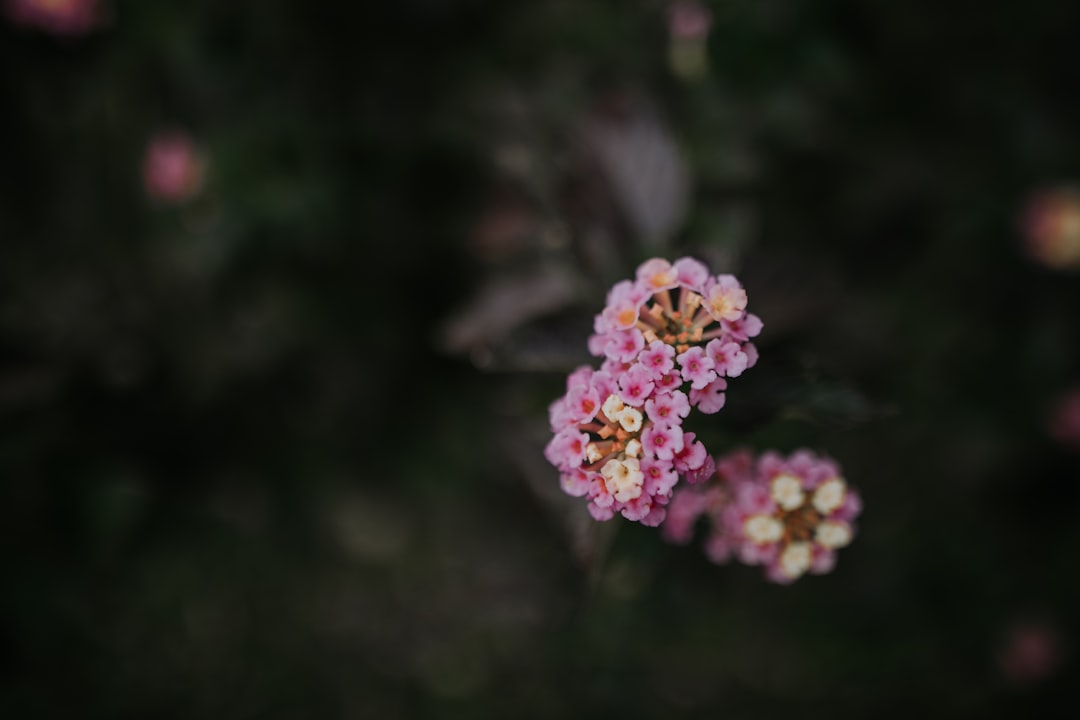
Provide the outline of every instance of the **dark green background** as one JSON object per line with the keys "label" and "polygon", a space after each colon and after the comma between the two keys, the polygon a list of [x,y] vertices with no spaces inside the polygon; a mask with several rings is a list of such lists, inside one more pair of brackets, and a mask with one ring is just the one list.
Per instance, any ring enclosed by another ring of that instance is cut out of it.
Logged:
{"label": "dark green background", "polygon": [[[1068,717],[1075,698],[1079,459],[1047,438],[1046,419],[1060,393],[1080,382],[1080,277],[1039,267],[1025,258],[1016,221],[1029,192],[1076,178],[1080,161],[1080,64],[1075,60],[1080,11],[1056,0],[983,4],[715,1],[706,78],[684,82],[670,73],[664,5],[658,2],[419,0],[380,3],[115,1],[107,28],[66,40],[0,22],[0,715],[6,718],[549,717]],[[665,546],[655,531],[623,522],[580,524],[581,503],[562,499],[542,456],[547,406],[576,362],[607,287],[652,253],[706,256],[742,278],[765,325],[759,366],[731,384],[728,408],[696,427],[713,450],[809,447],[838,459],[866,502],[858,536],[833,573],[778,588],[752,568],[711,566],[697,549]],[[593,202],[597,181],[572,150],[580,123],[630,99],[647,105],[682,149],[692,181],[686,218],[663,244],[649,247],[611,203]],[[529,273],[543,261],[576,279],[576,299],[461,353],[445,350],[445,324],[496,281]],[[187,127],[209,157],[208,183],[197,199],[173,209],[148,203],[139,184],[143,148],[159,127]],[[1010,683],[998,661],[1014,628],[1035,623],[1056,637],[1062,661],[1046,678]],[[476,244],[477,224],[494,208],[527,209],[513,249],[492,254]],[[587,258],[578,244],[590,222],[609,227],[618,251]],[[507,145],[532,154],[525,177],[510,177],[491,160]]]}

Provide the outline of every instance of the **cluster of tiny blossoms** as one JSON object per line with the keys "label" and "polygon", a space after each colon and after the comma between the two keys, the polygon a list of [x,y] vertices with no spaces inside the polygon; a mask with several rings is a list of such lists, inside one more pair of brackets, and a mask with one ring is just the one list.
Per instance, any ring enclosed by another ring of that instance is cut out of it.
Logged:
{"label": "cluster of tiny blossoms", "polygon": [[707,450],[692,432],[683,431],[683,422],[693,409],[712,414],[723,408],[728,377],[736,377],[757,361],[757,352],[750,340],[761,331],[762,322],[746,312],[747,294],[732,275],[710,276],[704,264],[686,257],[673,263],[658,258],[647,261],[637,269],[636,280],[620,282],[609,292],[605,308],[596,318],[589,350],[605,358],[599,370],[582,366],[568,377],[565,395],[552,404],[549,415],[554,436],[545,449],[545,457],[560,470],[562,488],[570,495],[588,497],[590,513],[598,520],[609,520],[617,514],[653,527],[662,523],[679,475],[694,483],[712,469]]}
{"label": "cluster of tiny blossoms", "polygon": [[821,574],[830,571],[836,563],[836,551],[850,543],[855,533],[854,521],[862,507],[860,496],[846,484],[835,462],[803,449],[786,458],[770,451],[755,459],[748,451],[740,450],[715,461],[715,473],[696,486],[680,488],[673,496],[662,532],[667,540],[677,543],[689,543],[699,518],[707,518],[709,530],[705,545],[706,555],[716,563],[725,563],[733,556],[745,564],[764,566],[767,578],[778,583],[790,583],[807,573]]}

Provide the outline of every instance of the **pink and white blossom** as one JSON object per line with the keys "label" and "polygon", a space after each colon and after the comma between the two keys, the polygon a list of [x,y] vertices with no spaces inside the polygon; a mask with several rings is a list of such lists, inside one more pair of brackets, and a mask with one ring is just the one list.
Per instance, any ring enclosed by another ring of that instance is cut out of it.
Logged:
{"label": "pink and white blossom", "polygon": [[768,580],[787,585],[805,574],[822,574],[831,571],[836,563],[837,551],[850,544],[855,535],[854,521],[861,510],[861,499],[840,476],[840,468],[835,462],[804,449],[785,457],[773,452],[764,453],[755,460],[746,450],[739,450],[716,460],[716,472],[708,482],[698,485],[682,485],[675,489],[669,504],[669,521],[675,524],[662,534],[671,541],[685,543],[698,517],[705,516],[710,524],[705,547],[707,556],[720,564],[735,556],[741,563],[762,566]]}

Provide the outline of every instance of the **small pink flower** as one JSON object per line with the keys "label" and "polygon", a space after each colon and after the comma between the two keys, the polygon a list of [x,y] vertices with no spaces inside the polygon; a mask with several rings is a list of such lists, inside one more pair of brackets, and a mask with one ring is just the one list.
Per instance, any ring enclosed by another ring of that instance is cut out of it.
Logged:
{"label": "small pink flower", "polygon": [[645,475],[644,489],[649,496],[668,496],[678,480],[678,475],[673,469],[670,462],[661,461],[654,458],[644,458],[641,463],[641,470]]}
{"label": "small pink flower", "polygon": [[568,375],[566,381],[566,390],[569,391],[581,386],[589,384],[594,373],[594,369],[587,365],[581,365]]}
{"label": "small pink flower", "polygon": [[714,369],[718,376],[737,377],[747,368],[748,360],[746,353],[742,351],[739,343],[729,341],[725,342],[719,339],[713,339],[706,347],[706,352],[714,364]]}
{"label": "small pink flower", "polygon": [[143,166],[143,183],[147,195],[157,201],[167,203],[182,203],[196,195],[202,187],[203,177],[203,164],[192,140],[186,133],[176,131],[158,133],[151,140],[146,150]]}
{"label": "small pink flower", "polygon": [[619,378],[619,394],[625,404],[640,408],[655,388],[649,371],[640,365],[635,365]]}
{"label": "small pink flower", "polygon": [[590,378],[590,382],[593,388],[597,391],[598,395],[601,399],[606,399],[608,396],[617,391],[617,386],[616,376],[602,369],[592,374]]}
{"label": "small pink flower", "polygon": [[658,258],[653,258],[642,263],[637,270],[636,277],[639,284],[649,292],[654,293],[675,288],[678,284],[678,272],[668,261]]}
{"label": "small pink flower", "polygon": [[658,380],[664,375],[670,372],[674,366],[675,348],[658,340],[654,340],[638,357],[638,362],[649,370],[654,380]]}
{"label": "small pink flower", "polygon": [[657,459],[672,461],[675,454],[683,449],[683,433],[680,427],[674,425],[654,424],[643,431],[641,438],[642,446],[646,453]]}
{"label": "small pink flower", "polygon": [[727,382],[722,378],[717,378],[700,390],[692,390],[690,394],[690,402],[702,412],[706,414],[714,414],[724,407],[726,399],[724,392],[727,387]]}
{"label": "small pink flower", "polygon": [[582,384],[569,391],[567,400],[574,423],[587,423],[595,417],[601,405],[601,400],[597,391],[590,385]]}
{"label": "small pink flower", "polygon": [[642,305],[650,294],[643,290],[631,281],[625,280],[616,284],[608,294],[606,304],[601,314],[597,316],[594,322],[594,330],[598,333],[602,334],[615,330],[628,330],[636,325]]}
{"label": "small pink flower", "polygon": [[617,283],[609,292],[606,299],[606,306],[611,307],[625,305],[639,306],[645,302],[652,293],[642,288],[635,282],[628,280],[624,280]]}
{"label": "small pink flower", "polygon": [[607,335],[607,341],[604,347],[604,352],[607,357],[619,362],[628,363],[633,362],[644,347],[644,338],[640,330],[633,328],[629,330],[615,331]]}
{"label": "small pink flower", "polygon": [[648,512],[639,522],[648,527],[658,527],[662,525],[666,518],[667,514],[667,509],[655,503],[650,508]]}
{"label": "small pink flower", "polygon": [[615,503],[615,499],[608,489],[604,478],[595,472],[591,477],[589,494],[590,500],[590,505],[594,505],[598,508],[611,508]]}
{"label": "small pink flower", "polygon": [[696,433],[688,432],[683,434],[683,448],[676,453],[673,459],[675,468],[679,473],[688,474],[700,468],[705,464],[708,457],[707,451],[703,444],[696,440]]}
{"label": "small pink flower", "polygon": [[668,394],[655,395],[645,401],[645,410],[650,420],[656,423],[665,423],[670,424],[679,422],[679,418],[686,418],[690,412],[690,404],[685,394],[677,389]]}
{"label": "small pink flower", "polygon": [[650,496],[643,494],[621,505],[620,511],[624,518],[632,521],[641,522],[650,514],[653,504]]}
{"label": "small pink flower", "polygon": [[569,426],[574,424],[572,413],[566,401],[566,397],[564,395],[552,403],[549,407],[549,411],[550,427],[551,431],[556,433]]}
{"label": "small pink flower", "polygon": [[720,275],[706,283],[704,297],[704,306],[707,312],[717,321],[734,321],[741,318],[746,308],[747,298],[745,291],[733,275]]}
{"label": "small pink flower", "polygon": [[560,476],[560,485],[564,492],[574,497],[580,497],[588,495],[592,481],[590,475],[586,471],[579,469],[575,469],[568,473],[565,473]]}
{"label": "small pink flower", "polygon": [[600,506],[594,501],[589,503],[587,507],[590,514],[595,520],[603,522],[611,520],[614,516],[614,512],[610,506]]}
{"label": "small pink flower", "polygon": [[606,335],[598,332],[597,334],[590,335],[587,341],[587,347],[590,354],[597,357],[605,355],[604,349],[607,345],[608,339]]}
{"label": "small pink flower", "polygon": [[673,265],[678,277],[678,282],[681,286],[700,293],[709,277],[708,270],[704,264],[692,258],[686,257],[676,260]]}
{"label": "small pink flower", "polygon": [[754,367],[757,363],[759,355],[755,345],[749,342],[744,344],[742,348],[747,357],[747,369]]}
{"label": "small pink flower", "polygon": [[759,335],[763,328],[763,324],[759,317],[751,313],[747,313],[743,316],[734,320],[726,320],[720,323],[726,336],[741,343]]}
{"label": "small pink flower", "polygon": [[[685,478],[688,484],[700,484],[709,481],[716,474],[716,464],[712,456],[708,455],[706,451],[705,459],[699,467],[691,469],[687,463],[688,470],[685,473]],[[684,433],[684,446],[687,440],[694,433]],[[701,443],[695,443],[702,446]]]}
{"label": "small pink flower", "polygon": [[681,375],[677,372],[669,372],[656,381],[655,385],[657,393],[668,393],[673,392],[681,386],[683,381]]}
{"label": "small pink flower", "polygon": [[554,436],[545,450],[545,456],[551,464],[562,470],[567,471],[581,466],[586,456],[586,446],[589,442],[589,436],[581,432],[574,427],[570,427],[563,430]]}
{"label": "small pink flower", "polygon": [[716,379],[716,373],[713,369],[713,361],[700,346],[695,346],[678,355],[677,360],[681,368],[683,380],[691,384],[691,389],[700,390]]}

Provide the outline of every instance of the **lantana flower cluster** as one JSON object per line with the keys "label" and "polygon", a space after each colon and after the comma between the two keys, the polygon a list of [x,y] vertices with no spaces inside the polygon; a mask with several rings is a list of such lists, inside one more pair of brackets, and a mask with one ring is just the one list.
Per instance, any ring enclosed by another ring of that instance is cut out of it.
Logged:
{"label": "lantana flower cluster", "polygon": [[715,563],[724,564],[733,557],[746,564],[763,566],[767,579],[787,585],[807,573],[823,574],[835,567],[837,551],[851,542],[855,533],[854,521],[861,511],[862,503],[857,492],[848,486],[835,462],[806,450],[800,450],[785,458],[774,452],[766,452],[756,459],[747,450],[739,450],[715,461],[715,473],[696,486],[682,487],[675,492],[670,502],[662,533],[667,541],[683,544],[690,542],[699,519],[705,518],[708,526],[705,548],[706,555]]}
{"label": "lantana flower cluster", "polygon": [[609,520],[617,514],[653,527],[660,524],[680,476],[694,483],[709,466],[708,452],[693,432],[683,430],[683,422],[694,408],[709,415],[724,407],[727,378],[735,377],[756,363],[757,352],[750,339],[761,332],[762,322],[746,311],[746,292],[732,274],[711,276],[704,264],[687,257],[671,263],[659,258],[646,261],[638,268],[635,279],[619,282],[608,294],[606,306],[596,318],[589,346],[593,354],[605,358],[599,370],[584,366],[568,376],[566,394],[550,406],[552,437],[544,455],[560,471],[562,488],[571,495],[588,497],[589,512],[598,520]]}

